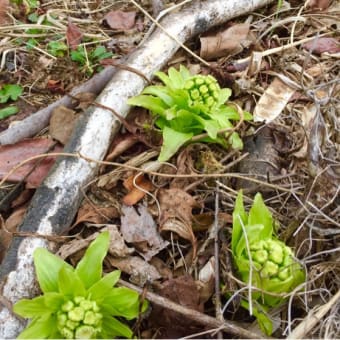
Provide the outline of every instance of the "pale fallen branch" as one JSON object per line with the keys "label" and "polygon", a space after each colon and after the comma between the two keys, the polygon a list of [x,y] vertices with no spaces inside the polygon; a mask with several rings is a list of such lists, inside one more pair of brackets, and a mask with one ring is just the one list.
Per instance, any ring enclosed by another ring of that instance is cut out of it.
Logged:
{"label": "pale fallen branch", "polygon": [[[150,79],[157,70],[161,69],[179,48],[179,44],[170,37],[174,36],[181,44],[190,38],[226,21],[236,16],[253,11],[259,7],[269,4],[273,0],[240,0],[236,1],[214,0],[196,1],[191,5],[183,8],[180,12],[172,14],[160,21],[162,28],[155,30],[148,40],[131,54],[124,64],[138,71]],[[50,173],[41,186],[37,189],[20,229],[21,232],[30,232],[49,235],[62,233],[72,222],[83,196],[82,188],[95,176],[99,164],[95,162],[89,162],[82,158],[60,157]],[[96,101],[103,106],[91,107],[87,110],[77,126],[66,147],[65,152],[77,154],[96,160],[103,159],[113,137],[120,127],[119,120],[113,115],[111,110],[106,110],[104,106],[112,108],[124,118],[127,114],[130,108],[127,104],[127,99],[140,93],[146,85],[145,79],[139,75],[125,70],[118,70]],[[37,292],[35,288],[35,279],[32,255],[36,247],[48,247],[47,240],[32,237],[26,238],[14,237],[0,268],[0,283],[2,296],[12,303],[24,297],[32,297]],[[24,326],[25,322],[14,315],[6,306],[2,306],[0,313],[0,338],[15,338]]]}
{"label": "pale fallen branch", "polygon": [[340,296],[340,289],[327,303],[312,310],[308,314],[302,321],[289,335],[286,339],[301,339],[306,338],[313,329],[322,319],[330,310],[335,304],[339,302]]}

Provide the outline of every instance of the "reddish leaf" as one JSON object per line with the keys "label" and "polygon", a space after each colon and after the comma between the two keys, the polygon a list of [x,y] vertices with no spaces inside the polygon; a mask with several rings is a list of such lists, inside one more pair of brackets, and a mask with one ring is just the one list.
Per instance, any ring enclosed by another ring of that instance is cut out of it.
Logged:
{"label": "reddish leaf", "polygon": [[79,28],[69,20],[66,33],[67,43],[70,48],[74,50],[77,49],[77,48],[81,42],[83,35]]}
{"label": "reddish leaf", "polygon": [[125,205],[131,206],[137,203],[145,196],[147,192],[153,189],[153,185],[152,184],[149,180],[145,179],[143,175],[137,177],[135,181],[135,182],[137,186],[134,185],[133,181],[136,176],[132,175],[125,180],[123,184],[125,188],[129,190],[128,194],[124,196],[123,201]]}
{"label": "reddish leaf", "polygon": [[[0,146],[0,179],[4,177],[11,169],[23,161],[31,157],[41,154],[47,153],[54,143],[51,139],[45,138],[37,138],[35,139],[29,139],[16,143],[16,144]],[[40,184],[46,176],[51,167],[54,163],[56,157],[49,156],[44,158],[40,158],[37,160],[33,160],[20,167],[6,179],[9,181],[13,181],[15,182],[23,180],[26,175],[31,171],[36,163],[40,160],[40,162],[29,176],[25,179],[27,188],[35,188],[40,185]],[[61,146],[55,146],[52,152],[57,152],[61,151]]]}
{"label": "reddish leaf", "polygon": [[118,10],[116,11],[111,11],[105,15],[104,19],[109,26],[113,29],[118,30],[127,30],[133,28],[135,24],[135,20],[136,12],[125,12]]}
{"label": "reddish leaf", "polygon": [[10,22],[10,18],[7,14],[9,11],[9,1],[7,0],[0,0],[0,26],[4,26]]}
{"label": "reddish leaf", "polygon": [[338,40],[334,38],[322,37],[321,38],[317,38],[311,41],[304,44],[303,43],[303,48],[311,52],[312,53],[319,55],[325,52],[332,53],[336,53],[340,52],[340,44]]}
{"label": "reddish leaf", "polygon": [[47,89],[51,91],[52,93],[56,93],[63,94],[65,93],[64,86],[64,85],[61,80],[57,80],[49,79],[47,83]]}
{"label": "reddish leaf", "polygon": [[330,4],[330,0],[309,0],[306,5],[308,8],[324,10],[328,8]]}

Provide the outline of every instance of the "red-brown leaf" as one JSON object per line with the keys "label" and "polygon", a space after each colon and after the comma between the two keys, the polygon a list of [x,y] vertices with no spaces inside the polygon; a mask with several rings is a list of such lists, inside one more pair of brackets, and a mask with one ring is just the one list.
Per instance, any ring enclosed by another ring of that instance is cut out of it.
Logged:
{"label": "red-brown leaf", "polygon": [[77,49],[77,48],[81,42],[83,35],[79,28],[74,24],[70,21],[69,20],[66,33],[67,43],[70,48],[74,50]]}
{"label": "red-brown leaf", "polygon": [[115,30],[126,30],[130,29],[134,27],[135,23],[136,12],[125,12],[118,10],[116,11],[111,11],[105,15],[104,19],[109,26],[111,28]]}
{"label": "red-brown leaf", "polygon": [[[0,179],[7,175],[10,170],[21,162],[31,157],[41,154],[47,153],[54,143],[51,139],[43,138],[37,138],[35,139],[29,139],[16,143],[16,144],[0,146]],[[25,180],[28,188],[35,188],[40,185],[40,184],[46,176],[51,167],[55,161],[55,157],[48,156],[44,158],[40,158],[40,162],[29,176]],[[26,175],[30,172],[38,160],[34,160],[25,164],[19,168],[6,179],[9,181],[13,181],[15,182],[23,180]],[[53,152],[58,152],[62,149],[57,145],[53,150]]]}

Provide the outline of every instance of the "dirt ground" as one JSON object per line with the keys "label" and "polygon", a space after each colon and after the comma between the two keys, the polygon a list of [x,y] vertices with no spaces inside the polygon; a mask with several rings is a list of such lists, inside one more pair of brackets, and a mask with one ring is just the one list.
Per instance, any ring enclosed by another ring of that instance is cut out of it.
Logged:
{"label": "dirt ground", "polygon": [[[152,172],[145,168],[157,159],[162,143],[160,130],[148,110],[134,107],[113,140],[95,179],[83,189],[85,196],[74,219],[56,239],[57,254],[72,264],[77,263],[96,232],[107,229],[118,237],[111,243],[116,249],[105,258],[105,273],[117,268],[122,271],[122,281],[144,289],[142,295],[151,301],[151,308],[136,320],[128,321],[137,338],[217,338],[244,337],[218,327],[222,321],[231,321],[259,337],[263,336],[256,321],[240,303],[248,298],[247,282],[241,282],[231,252],[232,216],[238,190],[243,189],[246,211],[250,208],[256,193],[260,192],[273,217],[276,236],[292,248],[306,275],[306,281],[278,306],[266,311],[273,322],[273,338],[286,338],[299,324],[304,326],[298,338],[340,338],[340,213],[339,209],[340,145],[339,2],[330,0],[286,1],[282,0],[231,20],[187,41],[185,45],[192,53],[180,48],[162,71],[185,65],[192,74],[213,75],[221,88],[231,88],[230,105],[252,114],[253,120],[241,120],[234,129],[243,141],[242,151],[200,139],[182,146],[169,160]],[[14,236],[20,236],[20,226],[34,194],[57,157],[53,156],[20,166],[8,176],[12,168],[28,158],[41,154],[61,152],[77,123],[89,106],[96,107],[95,98],[106,83],[102,78],[95,91],[92,87],[76,96],[70,95],[71,91],[110,68],[125,69],[125,59],[142,44],[153,24],[150,17],[169,16],[200,0],[183,1],[149,0],[133,1],[10,1],[0,0],[0,181],[0,260],[3,260]],[[69,105],[56,107],[44,127],[37,131],[31,126],[25,127],[26,137],[5,146],[1,139],[9,128],[63,97],[68,97]],[[6,97],[5,86],[9,84],[19,84],[21,93],[16,97]],[[170,298],[177,306],[169,306],[159,301],[159,297]],[[15,107],[16,114],[2,117],[7,107]],[[161,84],[156,77],[152,84]],[[313,323],[309,315],[316,315]]]}

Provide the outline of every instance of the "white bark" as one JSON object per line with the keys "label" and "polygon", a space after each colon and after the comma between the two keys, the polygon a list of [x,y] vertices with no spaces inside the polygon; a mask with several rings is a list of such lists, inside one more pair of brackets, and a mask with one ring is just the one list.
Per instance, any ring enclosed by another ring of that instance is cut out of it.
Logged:
{"label": "white bark", "polygon": [[[96,175],[97,164],[87,162],[79,158],[60,158],[46,180],[37,190],[20,230],[45,234],[58,234],[71,224],[82,197],[80,189]],[[252,11],[259,7],[269,4],[273,0],[212,0],[202,1],[196,0],[190,5],[165,18],[160,22],[166,31],[183,43],[190,38],[226,21],[233,17]],[[15,237],[0,268],[0,277],[2,288],[2,295],[12,303],[21,298],[33,296],[35,292],[34,279],[34,269],[32,261],[32,254],[35,248],[39,246],[48,247],[47,241],[36,238],[21,238]],[[69,143],[65,148],[66,152],[78,153],[93,159],[102,160],[114,135],[118,130],[120,124],[110,111],[97,107],[89,110],[74,132]],[[126,64],[142,73],[150,79],[156,70],[160,70],[179,48],[179,44],[158,28],[142,46],[135,51],[128,59]],[[146,84],[143,78],[134,73],[123,70],[118,70],[112,79],[97,99],[99,103],[112,108],[122,116],[126,116],[129,110],[126,100],[130,97],[139,94]],[[24,326],[21,320],[16,317],[3,305],[0,314],[0,338],[15,338]]]}

